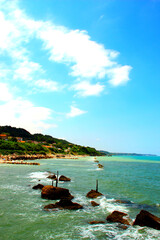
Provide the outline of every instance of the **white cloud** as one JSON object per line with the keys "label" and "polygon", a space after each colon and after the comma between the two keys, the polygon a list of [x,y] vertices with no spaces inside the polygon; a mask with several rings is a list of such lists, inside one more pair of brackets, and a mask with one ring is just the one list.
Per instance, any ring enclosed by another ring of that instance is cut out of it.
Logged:
{"label": "white cloud", "polygon": [[105,49],[103,45],[99,44],[94,41],[90,40],[90,37],[86,31],[74,30],[70,30],[64,27],[56,26],[54,24],[47,22],[37,31],[37,35],[44,43],[44,48],[50,51],[50,60],[59,62],[67,64],[70,64],[70,68],[71,70],[70,74],[76,77],[90,78],[92,77],[103,78],[106,74],[106,69],[115,65],[116,64],[113,60],[119,53],[113,50],[109,50]]}
{"label": "white cloud", "polygon": [[[1,11],[0,12],[0,30],[1,34],[0,43],[0,50],[3,54],[6,53],[11,57],[14,64],[8,67],[13,70],[13,78],[26,81],[27,80],[32,81],[32,85],[37,84],[46,90],[51,83],[52,89],[56,89],[56,84],[53,80],[53,83],[39,82],[39,79],[48,79],[48,77],[42,75],[46,73],[38,62],[32,61],[30,52],[27,48],[27,44],[33,39],[40,39],[43,44],[43,48],[49,52],[49,59],[55,62],[62,63],[68,66],[69,74],[76,78],[79,78],[79,85],[75,84],[74,90],[83,96],[91,96],[100,94],[105,87],[98,82],[94,84],[91,83],[92,79],[105,79],[110,78],[109,82],[113,85],[117,86],[129,80],[129,72],[132,68],[129,66],[123,66],[119,67],[119,65],[115,59],[116,59],[119,53],[117,51],[106,49],[103,45],[93,41],[87,32],[78,29],[74,31],[63,26],[58,26],[51,22],[47,21],[37,21],[26,15],[18,6],[17,1],[9,1],[9,2],[0,0]],[[88,83],[83,80],[84,79],[88,79]]]}
{"label": "white cloud", "polygon": [[35,106],[31,101],[25,100],[21,98],[14,98],[13,94],[11,92],[8,87],[6,83],[0,83],[0,101],[5,103],[0,103],[0,125],[10,125],[12,126],[25,128],[33,133],[38,131],[42,131],[51,127],[56,127],[56,125],[54,124],[49,124],[48,122],[51,118],[52,110],[48,108]]}
{"label": "white cloud", "polygon": [[0,125],[9,125],[17,127],[22,127],[33,133],[37,132],[38,131],[42,131],[49,128],[54,125],[52,125],[45,122],[50,119],[51,114],[51,110],[49,108],[41,107],[37,107],[35,106],[29,101],[21,99],[17,99],[13,100],[13,99],[1,105],[0,106],[0,110],[1,116],[0,121]]}
{"label": "white cloud", "polygon": [[35,63],[37,62],[28,61],[24,61],[17,64],[18,65],[14,72],[14,79],[18,79],[30,81],[33,80],[34,75],[37,73],[37,74],[42,73],[43,73],[43,71],[40,65],[41,64]]}
{"label": "white cloud", "polygon": [[41,88],[45,91],[58,91],[59,89],[58,83],[56,82],[44,79],[39,79],[41,80],[37,80],[35,83],[36,86]]}
{"label": "white cloud", "polygon": [[86,113],[88,112],[79,109],[73,106],[71,106],[71,108],[70,112],[65,115],[69,118],[75,117]]}
{"label": "white cloud", "polygon": [[125,66],[121,66],[114,68],[111,69],[107,71],[107,73],[110,79],[109,82],[111,85],[116,86],[124,84],[129,81],[129,73],[132,68],[132,67],[127,65]]}
{"label": "white cloud", "polygon": [[81,81],[77,83],[72,86],[72,90],[73,89],[78,92],[78,95],[81,96],[85,97],[88,96],[97,96],[103,91],[105,86],[100,84],[101,83],[91,84],[90,82],[86,81]]}
{"label": "white cloud", "polygon": [[10,92],[6,83],[1,83],[0,81],[0,101],[4,101],[5,102],[12,99],[12,94]]}

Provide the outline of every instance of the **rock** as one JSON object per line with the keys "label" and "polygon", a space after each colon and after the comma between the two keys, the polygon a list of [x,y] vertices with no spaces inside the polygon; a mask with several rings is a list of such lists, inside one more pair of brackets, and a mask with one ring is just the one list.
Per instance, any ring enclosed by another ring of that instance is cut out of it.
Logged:
{"label": "rock", "polygon": [[118,228],[125,230],[128,229],[129,226],[127,225],[120,224],[119,223]]}
{"label": "rock", "polygon": [[77,203],[72,202],[70,199],[65,198],[61,199],[58,203],[56,203],[57,206],[64,209],[75,210],[82,209],[83,207],[83,206]]}
{"label": "rock", "polygon": [[105,167],[101,164],[98,164],[98,168],[103,168]]}
{"label": "rock", "polygon": [[113,211],[109,216],[107,216],[106,220],[110,222],[118,222],[123,224],[130,225],[130,222],[128,221],[132,221],[130,219],[126,219],[122,217],[127,216],[127,214],[122,212],[117,211]]}
{"label": "rock", "polygon": [[116,200],[115,201],[115,202],[120,203],[128,204],[132,204],[132,202],[128,200],[122,200],[118,199]]}
{"label": "rock", "polygon": [[96,163],[99,163],[99,161],[97,160],[93,161]]}
{"label": "rock", "polygon": [[96,198],[103,195],[102,193],[98,192],[95,190],[91,190],[91,191],[87,193],[86,197],[91,198]]}
{"label": "rock", "polygon": [[61,175],[59,179],[59,181],[71,181],[71,179],[63,175]]}
{"label": "rock", "polygon": [[89,224],[104,224],[106,222],[104,221],[90,221]]}
{"label": "rock", "polygon": [[160,218],[159,218],[156,216],[152,214],[145,210],[141,210],[139,214],[137,215],[135,220],[133,224],[134,225],[145,226],[150,227],[155,229],[160,230]]}
{"label": "rock", "polygon": [[96,201],[91,201],[91,205],[94,207],[97,206],[101,205],[95,202]]}
{"label": "rock", "polygon": [[55,174],[51,174],[46,178],[54,179],[52,180],[57,180],[57,178]]}
{"label": "rock", "polygon": [[45,210],[47,210],[48,212],[48,210],[57,208],[56,204],[49,204],[45,206],[44,209]]}
{"label": "rock", "polygon": [[41,189],[45,186],[41,184],[39,184],[32,187],[32,189],[38,190],[36,189]]}
{"label": "rock", "polygon": [[45,186],[42,188],[41,197],[47,199],[55,200],[63,198],[67,198],[72,199],[73,197],[70,193],[68,189],[58,187],[50,186],[52,185],[48,185],[46,186]]}
{"label": "rock", "polygon": [[50,204],[45,206],[44,209],[46,210],[58,208],[58,209],[62,209],[75,210],[82,209],[83,207],[83,206],[77,203],[72,202],[71,200],[67,198],[64,198],[62,199],[58,202],[54,204]]}

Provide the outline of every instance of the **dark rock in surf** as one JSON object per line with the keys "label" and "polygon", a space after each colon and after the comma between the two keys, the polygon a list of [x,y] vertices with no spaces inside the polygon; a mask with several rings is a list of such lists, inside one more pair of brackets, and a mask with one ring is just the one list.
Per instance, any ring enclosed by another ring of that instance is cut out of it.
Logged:
{"label": "dark rock in surf", "polygon": [[56,204],[49,204],[45,206],[44,205],[44,210],[48,211],[53,209],[57,208]]}
{"label": "dark rock in surf", "polygon": [[54,204],[50,204],[45,206],[44,209],[46,210],[57,209],[55,208],[62,209],[75,210],[82,209],[83,207],[83,206],[77,203],[72,202],[71,200],[67,198],[64,198],[62,199],[58,202]]}
{"label": "dark rock in surf", "polygon": [[125,213],[117,211],[113,211],[109,216],[107,216],[106,220],[110,222],[117,222],[122,224],[131,225],[130,222],[131,221],[128,217],[126,218],[123,217],[129,216]]}
{"label": "dark rock in surf", "polygon": [[95,201],[91,201],[91,205],[94,207],[101,205],[95,202]]}
{"label": "dark rock in surf", "polygon": [[155,229],[160,230],[160,218],[159,218],[156,216],[145,210],[141,210],[139,214],[137,215],[135,220],[133,224],[134,225],[145,226],[150,227]]}
{"label": "dark rock in surf", "polygon": [[32,187],[32,189],[38,190],[36,189],[41,189],[45,186],[41,184],[39,184]]}
{"label": "dark rock in surf", "polygon": [[61,175],[59,179],[59,181],[71,181],[71,179],[63,175]]}
{"label": "dark rock in surf", "polygon": [[70,199],[64,198],[62,199],[58,202],[55,204],[60,208],[72,210],[76,210],[84,208],[83,207],[83,206],[77,203],[72,202]]}
{"label": "dark rock in surf", "polygon": [[129,226],[127,225],[119,224],[117,227],[124,230],[128,229]]}
{"label": "dark rock in surf", "polygon": [[91,198],[96,198],[103,195],[103,194],[95,190],[91,190],[91,191],[87,193],[86,197]]}
{"label": "dark rock in surf", "polygon": [[104,221],[90,221],[89,224],[93,224],[91,225],[96,224],[104,224],[106,222]]}
{"label": "dark rock in surf", "polygon": [[103,168],[105,167],[101,164],[98,164],[98,168]]}
{"label": "dark rock in surf", "polygon": [[49,178],[53,180],[57,180],[57,178],[55,174],[51,174],[46,178]]}
{"label": "dark rock in surf", "polygon": [[133,204],[131,201],[127,200],[122,200],[119,199],[115,200],[115,202],[125,204],[131,204],[129,205]]}
{"label": "dark rock in surf", "polygon": [[99,163],[99,161],[97,160],[93,161],[96,163]]}
{"label": "dark rock in surf", "polygon": [[64,188],[56,187],[50,185],[46,185],[48,186],[45,186],[42,188],[41,197],[46,199],[55,200],[64,198],[73,199],[74,197],[70,194],[69,190]]}

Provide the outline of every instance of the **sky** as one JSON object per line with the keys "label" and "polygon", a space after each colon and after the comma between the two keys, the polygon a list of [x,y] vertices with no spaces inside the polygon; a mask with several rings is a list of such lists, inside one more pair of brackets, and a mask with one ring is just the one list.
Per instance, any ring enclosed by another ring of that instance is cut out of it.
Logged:
{"label": "sky", "polygon": [[113,152],[147,153],[160,155],[160,0],[154,0],[77,0],[0,0],[0,126],[7,125],[24,128],[30,132],[48,134],[54,137],[65,139],[73,143]]}

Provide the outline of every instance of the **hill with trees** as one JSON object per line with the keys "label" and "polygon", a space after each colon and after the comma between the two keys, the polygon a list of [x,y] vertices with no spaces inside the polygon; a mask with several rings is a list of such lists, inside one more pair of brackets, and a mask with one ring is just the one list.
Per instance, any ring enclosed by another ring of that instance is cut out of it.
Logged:
{"label": "hill with trees", "polygon": [[49,135],[44,135],[39,133],[35,134],[32,134],[26,130],[22,128],[18,128],[9,126],[0,126],[0,154],[14,154],[12,153],[21,154],[50,154],[48,153],[55,154],[62,154],[81,155],[100,156],[105,155],[94,148],[81,146],[79,145],[74,144],[62,139],[55,138]]}

